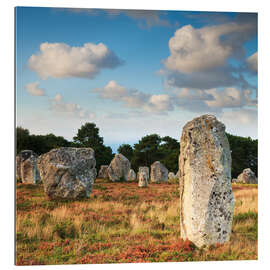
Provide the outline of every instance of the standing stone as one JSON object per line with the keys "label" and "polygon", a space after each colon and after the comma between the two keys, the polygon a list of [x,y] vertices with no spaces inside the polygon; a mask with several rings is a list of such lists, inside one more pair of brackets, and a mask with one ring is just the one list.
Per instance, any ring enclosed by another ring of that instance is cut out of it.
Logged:
{"label": "standing stone", "polygon": [[237,181],[238,183],[253,184],[257,184],[258,182],[257,177],[256,177],[254,172],[249,168],[245,168],[247,169],[244,169],[242,173],[237,177]]}
{"label": "standing stone", "polygon": [[40,176],[37,167],[37,161],[38,155],[31,150],[22,150],[19,155],[18,162],[20,169],[20,174],[19,174],[22,181],[22,183],[35,184],[40,181]]}
{"label": "standing stone", "polygon": [[146,174],[147,180],[148,182],[149,180],[149,167],[145,166],[141,166],[143,167],[139,167],[139,170],[137,176],[137,180],[139,180],[139,177],[140,173],[144,172]]}
{"label": "standing stone", "polygon": [[146,172],[145,171],[141,171],[139,174],[138,185],[138,187],[148,187],[148,177]]}
{"label": "standing stone", "polygon": [[16,158],[16,180],[21,180],[21,159],[20,155],[17,155]]}
{"label": "standing stone", "polygon": [[129,161],[124,155],[120,154],[116,154],[112,161],[111,162],[108,168],[108,175],[110,180],[114,182],[116,181],[120,181],[125,180],[123,181],[128,181],[128,175],[130,168],[130,163]]}
{"label": "standing stone", "polygon": [[40,156],[37,162],[39,171],[44,184],[44,188],[45,192],[50,198],[54,199],[58,198],[63,199],[74,199],[78,198],[89,197],[93,186],[96,173],[95,169],[96,161],[94,155],[94,150],[90,148],[82,148],[63,147],[54,149],[47,153]]}
{"label": "standing stone", "polygon": [[225,126],[212,115],[204,115],[189,122],[184,126],[181,138],[180,147],[179,167],[180,173],[180,230],[182,239],[188,239],[194,243],[197,247],[207,246],[218,243],[223,243],[229,240],[231,229],[233,216],[234,204],[231,181],[231,155],[228,140],[225,134]]}
{"label": "standing stone", "polygon": [[108,176],[108,167],[110,166],[106,165],[102,165],[100,168],[98,176],[98,178],[106,179],[110,178]]}
{"label": "standing stone", "polygon": [[168,175],[168,179],[175,179],[176,177],[176,175],[172,172],[171,171]]}
{"label": "standing stone", "polygon": [[164,182],[168,182],[168,171],[167,169],[161,162],[157,161],[151,165],[151,182],[156,183]]}
{"label": "standing stone", "polygon": [[135,181],[136,179],[136,174],[134,170],[132,169],[130,169],[129,172],[128,177],[128,181]]}

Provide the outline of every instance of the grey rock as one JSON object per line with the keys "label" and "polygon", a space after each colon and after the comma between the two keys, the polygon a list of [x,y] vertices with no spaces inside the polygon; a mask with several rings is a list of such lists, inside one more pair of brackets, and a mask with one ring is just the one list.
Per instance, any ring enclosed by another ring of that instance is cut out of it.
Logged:
{"label": "grey rock", "polygon": [[155,161],[151,166],[151,174],[150,179],[151,177],[151,182],[156,183],[164,182],[168,182],[168,171],[166,167],[159,161]]}
{"label": "grey rock", "polygon": [[175,174],[172,172],[171,171],[168,175],[168,179],[173,179],[177,178]]}
{"label": "grey rock", "polygon": [[108,168],[108,175],[110,180],[114,182],[117,181],[122,181],[120,180],[128,181],[128,175],[130,168],[130,163],[129,161],[124,155],[120,154],[116,154],[112,161],[111,162]]}
{"label": "grey rock", "polygon": [[95,167],[96,163],[93,149],[89,148],[81,148],[64,147],[60,148],[54,149],[45,154],[41,155],[38,159],[37,163],[40,174],[44,184],[44,188],[45,192],[50,198],[55,199],[59,198],[62,199],[74,199],[78,198],[89,197],[93,186],[96,173]]}
{"label": "grey rock", "polygon": [[212,115],[204,115],[194,119],[186,124],[183,129],[180,144],[180,155],[179,159],[180,181],[180,231],[182,239],[188,239],[194,243],[197,247],[208,246],[218,243],[223,243],[229,240],[231,231],[234,207],[234,200],[231,182],[231,155],[228,140],[225,133],[225,126]]}
{"label": "grey rock", "polygon": [[140,173],[144,172],[146,175],[147,181],[149,181],[149,167],[145,166],[141,166],[140,168],[139,166],[139,170],[137,176],[137,180],[139,180],[139,177]]}
{"label": "grey rock", "polygon": [[109,178],[108,173],[108,167],[110,166],[106,165],[102,165],[100,168],[98,176],[98,178],[107,179]]}
{"label": "grey rock", "polygon": [[256,177],[254,172],[249,168],[245,168],[247,169],[244,169],[242,173],[237,177],[237,181],[238,183],[253,184],[257,184],[258,182],[257,177]]}
{"label": "grey rock", "polygon": [[18,170],[18,178],[20,175],[20,178],[24,184],[25,183],[35,184],[40,181],[40,176],[39,172],[37,168],[37,161],[38,155],[31,150],[24,150],[22,151],[21,151],[18,158],[16,158],[16,162],[17,160],[18,162],[16,166],[16,170]]}
{"label": "grey rock", "polygon": [[135,181],[136,179],[136,174],[134,170],[132,169],[130,169],[129,172],[128,177],[128,181]]}
{"label": "grey rock", "polygon": [[141,171],[139,174],[138,185],[138,187],[148,187],[148,177],[146,172],[145,171]]}
{"label": "grey rock", "polygon": [[16,158],[16,180],[21,180],[21,159],[19,155],[17,155]]}

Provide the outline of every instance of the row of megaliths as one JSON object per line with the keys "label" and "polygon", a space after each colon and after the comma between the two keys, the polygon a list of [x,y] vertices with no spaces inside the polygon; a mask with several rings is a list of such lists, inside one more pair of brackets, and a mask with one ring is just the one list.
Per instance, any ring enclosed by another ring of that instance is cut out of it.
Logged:
{"label": "row of megaliths", "polygon": [[234,206],[234,200],[231,181],[231,154],[228,140],[225,134],[225,126],[212,115],[204,115],[194,119],[186,124],[183,129],[180,144],[179,170],[180,172],[179,178],[180,186],[180,226],[181,238],[190,240],[199,247],[214,245],[218,243],[223,243],[229,240],[231,231]]}

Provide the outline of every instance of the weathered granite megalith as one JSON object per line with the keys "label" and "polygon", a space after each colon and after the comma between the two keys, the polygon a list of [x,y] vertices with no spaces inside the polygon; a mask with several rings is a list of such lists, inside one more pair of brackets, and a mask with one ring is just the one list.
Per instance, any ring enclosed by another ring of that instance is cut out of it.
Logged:
{"label": "weathered granite megalith", "polygon": [[44,154],[39,157],[37,163],[41,178],[43,180],[45,193],[52,199],[74,199],[78,198],[89,197],[93,186],[96,173],[95,167],[96,163],[93,149],[89,148],[82,148],[62,147],[60,148],[54,149]]}
{"label": "weathered granite megalith", "polygon": [[139,168],[137,176],[137,180],[139,180],[139,176],[143,171],[146,175],[147,181],[149,181],[149,167],[145,166],[143,166],[139,167]]}
{"label": "weathered granite megalith", "polygon": [[229,240],[230,236],[233,216],[234,204],[231,181],[231,154],[228,140],[225,134],[225,126],[212,115],[204,115],[194,119],[186,124],[183,129],[180,144],[179,171],[180,169],[180,226],[181,238],[188,239],[194,243],[197,247],[208,246],[218,243],[223,243]]}
{"label": "weathered granite megalith", "polygon": [[237,183],[253,184],[257,184],[258,182],[258,180],[255,174],[250,168],[245,168],[247,169],[244,169],[242,173],[237,177]]}
{"label": "weathered granite megalith", "polygon": [[128,181],[135,181],[136,179],[136,174],[134,170],[132,169],[130,169],[128,175]]}
{"label": "weathered granite megalith", "polygon": [[16,180],[21,180],[21,158],[18,154],[16,157]]}
{"label": "weathered granite megalith", "polygon": [[22,181],[22,183],[35,184],[40,181],[40,177],[39,172],[37,168],[37,161],[38,155],[31,150],[24,150],[19,153],[18,159],[16,156],[16,162],[18,162],[16,166],[18,171],[18,176]]}
{"label": "weathered granite megalith", "polygon": [[106,165],[102,165],[100,168],[98,175],[98,178],[106,179],[110,178],[108,176],[108,167],[110,166]]}
{"label": "weathered granite megalith", "polygon": [[148,179],[149,179],[147,175],[146,171],[142,171],[139,173],[138,186],[139,187],[148,187]]}
{"label": "weathered granite megalith", "polygon": [[155,161],[151,166],[151,174],[150,179],[151,177],[151,182],[156,183],[164,182],[168,182],[168,169],[159,161]]}
{"label": "weathered granite megalith", "polygon": [[130,163],[129,161],[124,155],[120,154],[116,154],[112,161],[111,162],[108,168],[108,175],[110,180],[114,182],[117,181],[128,181],[128,175],[130,168]]}

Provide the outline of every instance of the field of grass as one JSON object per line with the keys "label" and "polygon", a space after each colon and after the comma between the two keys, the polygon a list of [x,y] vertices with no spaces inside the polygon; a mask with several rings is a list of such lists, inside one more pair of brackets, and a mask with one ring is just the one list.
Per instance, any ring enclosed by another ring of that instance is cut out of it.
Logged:
{"label": "field of grass", "polygon": [[36,185],[28,185],[17,183],[16,207],[16,265],[76,264],[138,262],[169,262],[219,260],[252,260],[257,259],[257,225],[258,221],[257,204],[257,185],[249,185],[233,184],[234,195],[236,200],[232,234],[229,242],[223,245],[213,246],[207,249],[198,249],[191,242],[181,240],[179,224],[179,183],[159,184],[150,184],[148,188],[138,188],[136,182],[118,183],[111,183],[105,180],[97,179],[90,198],[77,201],[57,201],[49,200],[44,193],[42,184]]}

